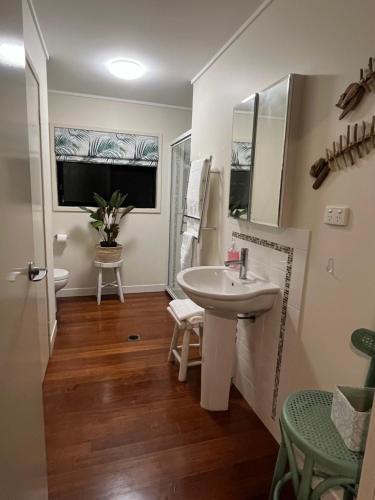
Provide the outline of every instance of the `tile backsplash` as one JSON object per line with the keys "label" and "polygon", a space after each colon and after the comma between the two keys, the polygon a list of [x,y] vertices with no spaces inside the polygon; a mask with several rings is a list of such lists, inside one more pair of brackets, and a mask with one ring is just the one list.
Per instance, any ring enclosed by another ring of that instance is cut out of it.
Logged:
{"label": "tile backsplash", "polygon": [[274,435],[278,436],[278,426],[277,421],[282,403],[288,393],[288,387],[284,384],[282,375],[286,364],[294,361],[289,359],[285,347],[288,336],[298,335],[298,331],[309,238],[309,231],[292,229],[270,231],[256,228],[248,234],[233,231],[232,235],[238,248],[247,247],[249,251],[249,271],[254,273],[280,286],[280,293],[272,310],[259,317],[254,323],[244,320],[239,320],[238,325],[234,383],[248,402]]}

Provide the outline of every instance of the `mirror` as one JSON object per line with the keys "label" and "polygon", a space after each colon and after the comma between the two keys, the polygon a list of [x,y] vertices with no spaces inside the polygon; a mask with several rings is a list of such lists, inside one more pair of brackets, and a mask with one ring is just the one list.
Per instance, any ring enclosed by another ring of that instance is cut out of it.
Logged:
{"label": "mirror", "polygon": [[281,225],[282,198],[286,149],[286,138],[290,95],[290,86],[292,74],[263,91],[259,93],[259,99],[256,138],[257,145],[254,158],[251,201],[250,222],[277,227]]}
{"label": "mirror", "polygon": [[229,216],[248,221],[250,202],[254,158],[258,95],[256,94],[246,99],[234,108],[233,117],[232,142],[230,180],[229,209]]}

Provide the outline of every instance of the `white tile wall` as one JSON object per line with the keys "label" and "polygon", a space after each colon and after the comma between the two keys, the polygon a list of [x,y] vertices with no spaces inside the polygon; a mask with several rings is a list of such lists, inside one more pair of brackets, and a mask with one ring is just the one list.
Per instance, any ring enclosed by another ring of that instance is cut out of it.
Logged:
{"label": "white tile wall", "polygon": [[[254,273],[280,286],[280,293],[272,310],[264,314],[253,323],[247,320],[239,320],[238,325],[236,352],[236,365],[234,377],[234,383],[251,406],[274,435],[278,437],[278,418],[283,400],[288,393],[288,381],[283,379],[283,366],[291,360],[284,349],[288,346],[287,337],[298,335],[306,263],[309,240],[309,231],[293,229],[278,230],[251,226],[251,231],[247,232],[247,237],[255,237],[266,241],[271,247],[245,240],[241,238],[235,238],[237,247],[249,247],[249,270]],[[287,275],[288,252],[280,251],[276,245],[282,245],[289,248],[283,250],[290,250],[293,255],[290,279]],[[284,336],[280,330],[284,310],[285,327]],[[277,358],[281,356],[281,364],[277,370]],[[286,306],[283,310],[283,302],[287,299]]]}

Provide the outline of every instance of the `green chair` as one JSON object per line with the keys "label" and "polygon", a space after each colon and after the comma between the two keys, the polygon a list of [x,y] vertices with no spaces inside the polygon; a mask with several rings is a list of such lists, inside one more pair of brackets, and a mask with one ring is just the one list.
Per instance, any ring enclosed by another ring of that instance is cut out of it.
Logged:
{"label": "green chair", "polygon": [[[333,394],[329,392],[316,390],[296,392],[289,396],[284,403],[280,420],[281,434],[282,438],[271,487],[270,500],[279,500],[283,485],[291,479],[295,495],[298,500],[319,500],[322,494],[329,489],[338,486],[344,488],[344,500],[349,500],[354,498],[359,481],[363,457],[363,453],[354,453],[347,448],[330,418]],[[353,346],[358,350],[370,356],[371,360],[365,383],[365,387],[375,387],[375,332],[365,329],[358,329],[353,332],[351,339]],[[300,450],[304,456],[302,469],[298,466],[295,453],[296,448]],[[313,488],[312,481],[313,477],[320,477],[322,481]]]}
{"label": "green chair", "polygon": [[[339,486],[344,488],[345,492],[344,499],[348,500],[353,498],[359,481],[363,454],[351,452],[346,446],[330,418],[332,400],[333,394],[325,391],[311,390],[296,392],[289,396],[284,403],[280,422],[282,438],[271,488],[270,500],[278,500],[284,484],[291,479],[295,495],[298,500],[318,500],[328,489]],[[304,457],[303,466],[299,467],[296,457],[295,448],[301,451]],[[313,477],[321,477],[321,482],[313,489],[312,483]],[[289,464],[289,472],[285,471]]]}
{"label": "green chair", "polygon": [[365,383],[365,387],[375,387],[375,332],[367,329],[358,329],[353,332],[351,339],[352,344],[356,349],[369,356],[370,356],[371,360]]}

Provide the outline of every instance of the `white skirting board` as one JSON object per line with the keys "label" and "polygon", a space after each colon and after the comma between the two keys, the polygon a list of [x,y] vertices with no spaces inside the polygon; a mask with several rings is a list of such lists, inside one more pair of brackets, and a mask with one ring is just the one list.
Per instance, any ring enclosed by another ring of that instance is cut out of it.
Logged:
{"label": "white skirting board", "polygon": [[[138,293],[157,292],[166,291],[166,284],[151,284],[149,285],[136,285],[124,286],[122,287],[124,294],[129,293]],[[85,288],[65,288],[57,293],[57,298],[62,297],[87,296],[94,295],[95,297],[97,291],[96,287],[89,287]],[[102,290],[102,295],[117,294],[116,288],[106,288]]]}

